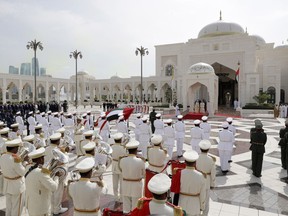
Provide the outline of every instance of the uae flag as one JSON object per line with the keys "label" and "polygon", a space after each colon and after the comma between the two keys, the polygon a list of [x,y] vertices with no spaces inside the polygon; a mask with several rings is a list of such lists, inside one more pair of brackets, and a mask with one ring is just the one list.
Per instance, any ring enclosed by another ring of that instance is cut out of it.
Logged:
{"label": "uae flag", "polygon": [[117,108],[110,111],[106,112],[106,119],[104,123],[102,125],[100,129],[100,132],[104,126],[105,125],[107,121],[117,120],[120,114],[121,115],[123,112],[124,120],[127,120],[133,112],[134,108],[130,108],[126,107],[128,108]]}
{"label": "uae flag", "polygon": [[240,71],[239,66],[235,74],[235,78],[238,84],[239,80]]}

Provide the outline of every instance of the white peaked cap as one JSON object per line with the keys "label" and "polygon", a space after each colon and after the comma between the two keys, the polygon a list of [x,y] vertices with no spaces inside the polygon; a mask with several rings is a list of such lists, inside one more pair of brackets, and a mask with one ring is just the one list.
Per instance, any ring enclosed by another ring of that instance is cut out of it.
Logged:
{"label": "white peaked cap", "polygon": [[201,121],[197,119],[198,120],[194,120],[193,124],[194,122],[194,125],[197,125],[201,123]]}
{"label": "white peaked cap", "polygon": [[82,134],[85,136],[93,136],[94,132],[93,130],[89,130],[85,132]]}
{"label": "white peaked cap", "polygon": [[115,140],[119,140],[123,138],[123,133],[117,133],[113,135],[113,139]]}
{"label": "white peaked cap", "polygon": [[202,116],[201,120],[202,118],[202,121],[205,121],[209,118],[206,116]]}
{"label": "white peaked cap", "polygon": [[35,136],[32,134],[31,135],[25,136],[23,139],[23,141],[25,141],[29,142],[34,141]]}
{"label": "white peaked cap", "polygon": [[94,149],[95,149],[96,145],[96,143],[94,142],[89,142],[83,146],[83,149],[86,151],[90,151]]}
{"label": "white peaked cap", "polygon": [[154,145],[158,145],[161,144],[161,143],[163,139],[161,135],[156,135],[158,134],[154,135],[151,137],[151,141]]}
{"label": "white peaked cap", "polygon": [[196,151],[192,150],[190,151],[186,151],[183,155],[183,156],[185,160],[186,161],[191,162],[195,162],[199,157],[198,153]]}
{"label": "white peaked cap", "polygon": [[211,142],[208,140],[201,140],[199,144],[199,147],[204,150],[208,150],[211,146]]}
{"label": "white peaked cap", "polygon": [[171,180],[166,174],[160,173],[153,176],[148,183],[148,187],[149,191],[155,194],[156,194],[160,195],[165,193],[170,189],[171,185]]}
{"label": "white peaked cap", "polygon": [[28,154],[28,156],[30,159],[34,159],[39,158],[43,156],[45,156],[45,148],[43,147],[38,148],[40,149],[35,150]]}
{"label": "white peaked cap", "polygon": [[129,141],[126,145],[126,149],[133,149],[138,148],[139,144],[139,142],[137,140],[133,139]]}
{"label": "white peaked cap", "polygon": [[5,142],[5,145],[8,147],[17,147],[21,145],[22,145],[22,143],[21,139],[16,139],[12,140]]}
{"label": "white peaked cap", "polygon": [[90,157],[86,158],[80,161],[75,167],[78,171],[79,170],[80,173],[83,173],[88,172],[93,168],[95,164],[95,159],[93,158],[88,158]]}
{"label": "white peaked cap", "polygon": [[57,133],[59,132],[53,134],[49,137],[51,141],[52,140],[55,141],[60,139],[61,137],[61,133]]}

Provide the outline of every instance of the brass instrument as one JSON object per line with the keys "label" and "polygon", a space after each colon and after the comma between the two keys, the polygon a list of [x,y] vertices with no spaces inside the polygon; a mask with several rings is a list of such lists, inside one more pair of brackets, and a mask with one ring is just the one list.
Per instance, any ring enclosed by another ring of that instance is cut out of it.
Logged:
{"label": "brass instrument", "polygon": [[35,150],[36,150],[35,146],[32,144],[28,142],[24,141],[22,146],[20,147],[18,151],[18,155],[22,160],[23,161],[28,155],[30,153]]}
{"label": "brass instrument", "polygon": [[123,146],[127,146],[126,145],[131,139],[130,135],[127,133],[123,133],[123,135],[122,142],[121,142]]}

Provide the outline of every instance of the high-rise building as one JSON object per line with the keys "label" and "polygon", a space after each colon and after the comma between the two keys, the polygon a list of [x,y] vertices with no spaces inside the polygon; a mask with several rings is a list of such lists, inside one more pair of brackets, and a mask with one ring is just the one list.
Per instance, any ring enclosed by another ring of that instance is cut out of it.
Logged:
{"label": "high-rise building", "polygon": [[[35,69],[35,59],[33,56],[32,61],[32,74],[34,77]],[[39,76],[39,63],[37,57],[36,60],[36,76]]]}
{"label": "high-rise building", "polygon": [[31,63],[22,63],[20,69],[20,75],[27,75],[31,76]]}
{"label": "high-rise building", "polygon": [[19,74],[19,68],[17,68],[13,66],[10,65],[9,68],[9,74]]}
{"label": "high-rise building", "polygon": [[40,68],[40,76],[46,76],[46,68]]}

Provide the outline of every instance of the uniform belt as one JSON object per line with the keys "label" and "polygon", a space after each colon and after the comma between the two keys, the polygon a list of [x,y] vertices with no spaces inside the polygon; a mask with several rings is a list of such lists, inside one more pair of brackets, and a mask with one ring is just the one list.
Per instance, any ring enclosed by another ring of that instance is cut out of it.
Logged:
{"label": "uniform belt", "polygon": [[16,180],[22,178],[22,176],[12,177],[12,178],[4,176],[2,176],[6,179],[11,180]]}
{"label": "uniform belt", "polygon": [[164,165],[156,165],[149,162],[149,166],[150,165],[154,167],[162,168]]}
{"label": "uniform belt", "polygon": [[114,159],[112,160],[118,162],[119,160],[118,159]]}
{"label": "uniform belt", "polygon": [[189,196],[196,197],[200,195],[200,193],[194,194],[188,193],[180,192],[181,195]]}
{"label": "uniform belt", "polygon": [[123,178],[124,181],[127,181],[138,182],[142,180],[142,178],[136,179],[129,179]]}
{"label": "uniform belt", "polygon": [[100,207],[96,208],[97,209],[88,210],[82,209],[78,209],[74,207],[74,211],[82,213],[97,213],[100,209]]}
{"label": "uniform belt", "polygon": [[252,142],[252,144],[260,145],[264,145],[264,143]]}

